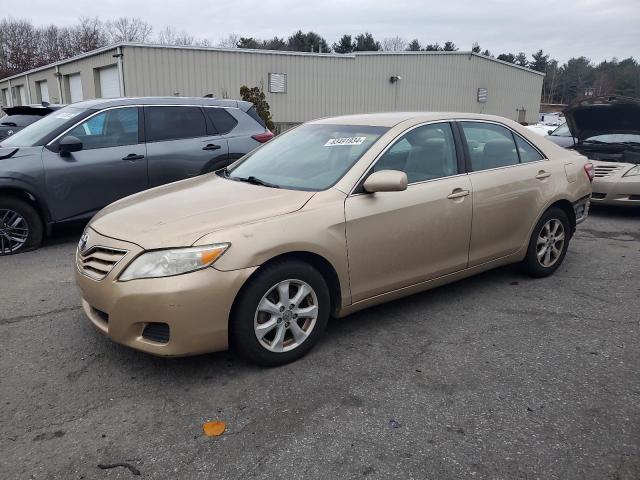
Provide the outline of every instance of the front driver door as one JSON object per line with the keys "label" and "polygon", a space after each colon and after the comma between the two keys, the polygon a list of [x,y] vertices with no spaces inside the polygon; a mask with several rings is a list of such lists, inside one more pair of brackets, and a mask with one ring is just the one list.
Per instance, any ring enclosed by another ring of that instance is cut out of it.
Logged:
{"label": "front driver door", "polygon": [[62,136],[75,136],[83,142],[83,149],[64,157],[57,153],[57,141],[43,150],[43,160],[51,209],[55,221],[89,216],[103,207],[121,198],[146,189],[148,185],[147,175],[146,148],[139,135],[139,107],[118,107],[102,111],[83,121]]}
{"label": "front driver door", "polygon": [[409,184],[405,192],[359,193],[350,195],[345,202],[345,210],[351,290],[355,302],[467,268],[472,209],[471,185],[467,175],[460,173],[451,125],[447,123],[434,123],[413,128],[397,140],[379,159],[371,171],[400,170],[406,172]]}

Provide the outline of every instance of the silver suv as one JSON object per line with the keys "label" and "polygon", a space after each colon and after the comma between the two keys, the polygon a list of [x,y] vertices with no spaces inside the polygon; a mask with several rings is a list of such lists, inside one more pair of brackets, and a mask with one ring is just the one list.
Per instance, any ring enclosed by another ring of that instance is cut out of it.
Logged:
{"label": "silver suv", "polygon": [[203,98],[151,97],[139,98],[102,99],[79,102],[56,111],[0,143],[0,256],[38,247],[54,224],[90,218],[100,209],[118,199],[153,187],[217,170],[230,164],[273,136],[249,102]]}

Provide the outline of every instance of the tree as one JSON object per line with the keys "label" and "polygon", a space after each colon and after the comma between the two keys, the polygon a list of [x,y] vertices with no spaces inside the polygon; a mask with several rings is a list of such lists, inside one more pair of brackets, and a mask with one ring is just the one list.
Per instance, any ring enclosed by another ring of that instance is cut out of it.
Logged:
{"label": "tree", "polygon": [[426,51],[441,51],[444,49],[438,44],[440,43],[437,43],[433,44],[429,44],[423,49]]}
{"label": "tree", "polygon": [[529,64],[529,68],[530,68],[539,72],[545,72],[547,68],[550,55],[545,53],[541,49],[532,55],[533,61]]}
{"label": "tree", "polygon": [[274,38],[268,40],[264,40],[261,48],[269,50],[287,50],[287,44],[284,39],[276,36],[272,37]]}
{"label": "tree", "polygon": [[287,39],[287,50],[303,52],[322,52],[327,53],[331,51],[325,39],[312,31],[304,33],[300,30]]}
{"label": "tree", "polygon": [[249,49],[258,49],[262,46],[261,45],[260,41],[252,37],[241,37],[237,43],[238,44],[236,44],[238,48]]}
{"label": "tree", "polygon": [[413,39],[409,44],[407,48],[405,49],[408,51],[419,51],[422,49],[419,41],[417,40],[419,39]]}
{"label": "tree", "polygon": [[480,53],[481,49],[480,44],[479,46],[478,42],[474,42],[472,46],[472,50],[470,50],[474,53]]}
{"label": "tree", "polygon": [[184,31],[178,33],[172,26],[166,25],[159,33],[157,39],[158,43],[164,45],[185,46],[189,46],[194,45],[195,37],[191,35]]}
{"label": "tree", "polygon": [[150,40],[153,28],[150,24],[140,18],[126,17],[121,17],[114,20],[106,22],[105,27],[107,38],[109,43],[130,42],[144,43]]}
{"label": "tree", "polygon": [[233,33],[227,35],[225,38],[221,38],[218,42],[216,46],[220,48],[227,48],[231,49],[234,48],[238,48],[238,44],[240,40],[240,35]]}
{"label": "tree", "polygon": [[244,85],[240,89],[240,95],[243,100],[253,103],[257,113],[264,122],[269,130],[274,130],[274,125],[270,111],[270,107],[266,99],[266,95],[262,89],[258,87],[254,87],[250,88]]}
{"label": "tree", "polygon": [[355,46],[353,51],[378,51],[382,49],[380,42],[376,41],[375,40],[371,33],[366,32],[355,37]]}
{"label": "tree", "polygon": [[527,67],[529,63],[526,54],[523,52],[519,52],[515,57],[515,64],[516,64],[523,67]]}
{"label": "tree", "polygon": [[486,49],[480,54],[487,57],[492,57],[493,59],[493,56],[489,50],[487,49]]}
{"label": "tree", "polygon": [[515,63],[516,61],[516,57],[514,54],[510,53],[503,53],[498,55],[497,59],[500,60],[510,63]]}
{"label": "tree", "polygon": [[406,50],[408,43],[406,40],[398,36],[390,37],[383,39],[382,46],[384,51],[402,51]]}
{"label": "tree", "polygon": [[450,41],[446,41],[443,48],[444,51],[457,51],[458,49],[454,43]]}
{"label": "tree", "polygon": [[352,36],[346,34],[341,37],[339,42],[333,44],[333,48],[334,52],[342,54],[349,53],[353,52],[355,46],[352,42]]}

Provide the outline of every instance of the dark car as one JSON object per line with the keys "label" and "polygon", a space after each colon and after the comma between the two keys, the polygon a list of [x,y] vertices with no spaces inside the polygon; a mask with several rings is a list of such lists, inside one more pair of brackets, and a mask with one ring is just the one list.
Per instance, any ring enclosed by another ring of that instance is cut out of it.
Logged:
{"label": "dark car", "polygon": [[145,98],[100,99],[81,102],[60,109],[0,142],[0,256],[38,247],[45,233],[49,233],[54,224],[78,220],[87,220],[103,207],[119,199],[146,189],[221,169],[273,137],[249,102],[203,98],[151,97]]}
{"label": "dark car", "polygon": [[8,107],[1,107],[6,115],[0,118],[0,141],[16,133],[31,124],[41,119],[50,113],[64,107],[64,105],[57,105],[44,103],[41,105],[27,105]]}
{"label": "dark car", "polygon": [[549,140],[564,148],[573,147],[575,142],[574,138],[570,131],[568,124],[565,122],[556,128],[549,131],[549,134],[545,137]]}

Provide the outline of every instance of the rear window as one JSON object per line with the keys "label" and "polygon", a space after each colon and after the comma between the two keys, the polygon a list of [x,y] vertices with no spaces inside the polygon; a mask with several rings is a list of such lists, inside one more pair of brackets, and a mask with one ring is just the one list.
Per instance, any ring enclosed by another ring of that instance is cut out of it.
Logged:
{"label": "rear window", "polygon": [[20,127],[24,127],[33,123],[41,119],[43,116],[35,115],[11,115],[0,118],[0,125],[5,126]]}
{"label": "rear window", "polygon": [[210,121],[218,134],[227,134],[238,124],[237,120],[223,108],[211,107],[205,107],[204,110]]}
{"label": "rear window", "polygon": [[207,135],[206,128],[206,122],[202,110],[198,107],[176,106],[145,106],[145,120],[146,140],[151,142],[154,141],[163,141],[199,137],[203,137]]}
{"label": "rear window", "polygon": [[255,108],[255,106],[252,106],[246,113],[264,128],[266,129],[267,128],[265,123],[264,122],[258,114]]}

